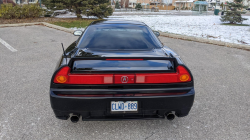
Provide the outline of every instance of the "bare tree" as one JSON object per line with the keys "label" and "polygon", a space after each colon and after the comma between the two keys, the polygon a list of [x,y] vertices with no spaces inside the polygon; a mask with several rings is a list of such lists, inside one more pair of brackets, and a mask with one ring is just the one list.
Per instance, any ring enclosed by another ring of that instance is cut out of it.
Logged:
{"label": "bare tree", "polygon": [[128,8],[129,4],[129,0],[125,0],[125,8]]}
{"label": "bare tree", "polygon": [[121,8],[124,8],[126,6],[124,5],[126,0],[121,0]]}

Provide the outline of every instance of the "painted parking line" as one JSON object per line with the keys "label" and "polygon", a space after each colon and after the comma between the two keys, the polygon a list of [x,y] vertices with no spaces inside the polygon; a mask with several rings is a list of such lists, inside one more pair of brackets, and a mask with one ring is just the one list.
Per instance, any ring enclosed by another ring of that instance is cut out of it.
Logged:
{"label": "painted parking line", "polygon": [[2,44],[11,51],[14,52],[18,51],[15,49],[2,39],[0,37],[0,43]]}

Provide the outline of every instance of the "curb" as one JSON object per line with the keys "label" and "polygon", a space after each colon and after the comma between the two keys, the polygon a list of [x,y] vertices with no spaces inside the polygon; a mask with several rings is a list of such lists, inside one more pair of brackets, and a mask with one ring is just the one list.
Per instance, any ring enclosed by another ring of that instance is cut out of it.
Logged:
{"label": "curb", "polygon": [[74,30],[63,27],[52,24],[45,22],[43,22],[43,25],[47,27],[52,28],[63,31],[70,33],[72,33],[73,35],[74,31]]}
{"label": "curb", "polygon": [[211,44],[220,46],[224,46],[228,47],[233,48],[241,49],[250,51],[250,46],[248,45],[238,44],[225,42],[214,40],[207,39],[196,37],[183,35],[179,35],[170,33],[166,33],[160,32],[160,36],[172,38],[176,39],[180,39],[185,40],[198,42],[203,43]]}
{"label": "curb", "polygon": [[[227,47],[241,49],[250,51],[250,46],[248,45],[238,44],[225,42],[214,40],[207,39],[196,37],[183,35],[179,35],[170,33],[166,33],[160,32],[160,36],[172,38],[176,39],[180,39],[185,40],[198,42],[203,43],[211,44],[221,46],[225,46]],[[0,24],[0,28],[5,27],[13,27],[24,26],[39,25],[43,25],[47,27],[59,30],[70,33],[73,33],[74,31],[74,30],[59,26],[45,22],[36,22],[32,23],[28,23],[10,24]]]}
{"label": "curb", "polygon": [[12,27],[25,26],[40,25],[46,26],[47,27],[52,28],[66,32],[71,33],[75,32],[74,31],[74,30],[59,26],[45,22],[35,22],[33,23],[26,23],[12,24],[0,24],[0,28],[5,27]]}
{"label": "curb", "polygon": [[38,25],[40,25],[44,23],[42,22],[35,22],[31,23],[25,23],[11,24],[0,24],[0,28],[5,27],[12,27],[25,26]]}

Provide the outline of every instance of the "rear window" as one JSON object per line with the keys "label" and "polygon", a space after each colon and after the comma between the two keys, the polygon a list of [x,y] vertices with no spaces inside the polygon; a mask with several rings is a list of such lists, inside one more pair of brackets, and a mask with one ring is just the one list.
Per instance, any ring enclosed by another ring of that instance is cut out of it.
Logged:
{"label": "rear window", "polygon": [[161,47],[161,44],[157,38],[147,26],[134,25],[120,24],[110,24],[104,25],[106,24],[102,25],[93,25],[88,27],[85,32],[79,44],[80,49],[81,48],[100,49],[113,49],[117,50],[131,49],[135,50],[159,48]]}
{"label": "rear window", "polygon": [[130,70],[171,70],[171,66],[172,66],[171,62],[167,60],[151,60],[133,61],[127,61],[111,60],[113,61],[105,60],[84,60],[80,61],[75,61],[74,64],[73,69],[76,70],[91,70],[96,71],[94,70],[103,71],[109,71]]}

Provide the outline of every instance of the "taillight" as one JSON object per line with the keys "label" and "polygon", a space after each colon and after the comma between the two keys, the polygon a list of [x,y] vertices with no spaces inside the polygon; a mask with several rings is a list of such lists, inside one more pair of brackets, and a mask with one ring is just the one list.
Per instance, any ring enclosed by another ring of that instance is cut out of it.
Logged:
{"label": "taillight", "polygon": [[70,71],[70,69],[67,65],[67,67],[64,67],[58,71],[54,79],[54,83],[66,83],[69,79],[69,75],[68,75]]}
{"label": "taillight", "polygon": [[190,82],[192,80],[190,74],[186,68],[182,66],[178,66],[177,68],[178,78],[179,82]]}
{"label": "taillight", "polygon": [[147,84],[168,83],[174,83],[189,82],[192,80],[190,74],[187,69],[183,66],[178,66],[177,68],[177,72],[175,73],[150,73],[130,74],[72,74],[70,73],[70,69],[67,65],[67,67],[64,67],[58,71],[54,79],[54,83],[63,84],[135,84],[133,83],[140,84]]}
{"label": "taillight", "polygon": [[148,83],[146,84],[155,83],[176,83],[185,82],[189,82],[191,81],[191,77],[189,73],[186,69],[186,68],[182,66],[178,66],[177,68],[177,72],[175,73],[156,73],[148,74],[150,73],[144,74],[136,74],[136,82],[134,83]]}
{"label": "taillight", "polygon": [[57,82],[60,83],[65,83],[67,80],[68,79],[64,76],[57,76],[56,79]]}
{"label": "taillight", "polygon": [[70,69],[67,65],[66,67],[64,67],[58,71],[54,79],[54,83],[65,84],[113,84],[113,74],[72,74],[70,73]]}

